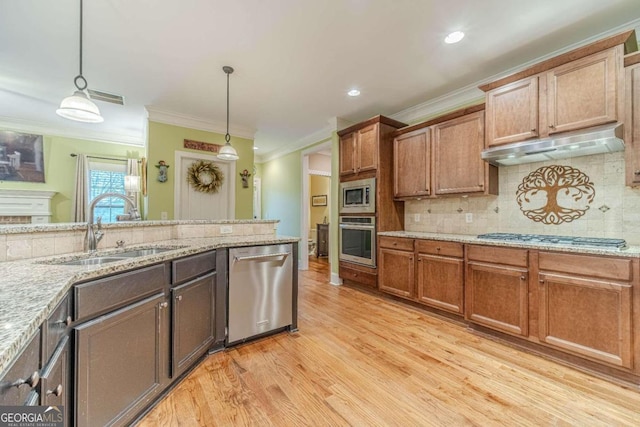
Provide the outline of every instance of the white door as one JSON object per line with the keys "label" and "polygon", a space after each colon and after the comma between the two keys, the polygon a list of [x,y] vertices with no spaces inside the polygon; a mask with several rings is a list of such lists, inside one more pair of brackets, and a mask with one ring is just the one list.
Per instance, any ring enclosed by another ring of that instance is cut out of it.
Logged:
{"label": "white door", "polygon": [[[220,160],[213,156],[187,152],[176,152],[176,161],[174,213],[174,219],[193,220],[199,219],[208,220],[235,219],[235,162],[228,162]],[[217,193],[206,193],[195,190],[187,180],[187,173],[192,164],[199,160],[210,161],[224,173],[224,181]]]}

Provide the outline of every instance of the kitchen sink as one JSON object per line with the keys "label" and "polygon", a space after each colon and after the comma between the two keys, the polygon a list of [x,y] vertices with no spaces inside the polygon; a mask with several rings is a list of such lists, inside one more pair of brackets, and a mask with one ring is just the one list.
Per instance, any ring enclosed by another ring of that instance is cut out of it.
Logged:
{"label": "kitchen sink", "polygon": [[127,251],[113,255],[119,257],[124,257],[128,258],[152,255],[169,251],[177,249],[175,248],[150,248],[146,249],[140,249]]}
{"label": "kitchen sink", "polygon": [[105,256],[101,257],[97,257],[91,258],[79,259],[63,262],[55,263],[61,265],[83,265],[87,266],[94,265],[101,265],[107,263],[115,262],[120,261],[127,259],[126,257]]}

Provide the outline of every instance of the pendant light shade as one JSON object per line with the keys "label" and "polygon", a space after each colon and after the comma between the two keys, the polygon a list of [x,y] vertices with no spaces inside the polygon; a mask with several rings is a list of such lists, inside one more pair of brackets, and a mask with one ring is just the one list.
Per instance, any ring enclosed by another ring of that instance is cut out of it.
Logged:
{"label": "pendant light shade", "polygon": [[87,87],[87,82],[82,74],[83,18],[83,0],[80,0],[80,19],[79,32],[80,36],[79,45],[79,75],[75,77],[74,82],[77,89],[72,96],[64,98],[56,112],[60,116],[71,120],[89,123],[99,123],[104,121],[97,106],[90,100],[84,91]]}
{"label": "pendant light shade", "polygon": [[218,159],[224,160],[235,161],[239,159],[237,152],[234,147],[230,144],[229,123],[229,75],[235,70],[229,66],[224,66],[223,70],[227,75],[227,109],[226,132],[225,139],[226,143],[220,150],[217,156]]}

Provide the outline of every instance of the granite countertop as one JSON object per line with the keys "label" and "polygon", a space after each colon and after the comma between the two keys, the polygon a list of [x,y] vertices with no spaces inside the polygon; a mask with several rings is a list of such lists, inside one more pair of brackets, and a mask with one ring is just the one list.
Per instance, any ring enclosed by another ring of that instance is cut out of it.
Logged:
{"label": "granite countertop", "polygon": [[420,232],[404,231],[392,231],[388,232],[379,232],[378,235],[383,236],[420,239],[447,241],[492,246],[497,246],[555,251],[562,252],[602,255],[637,258],[640,258],[640,246],[630,246],[625,249],[612,249],[583,246],[570,246],[558,244],[537,242],[529,243],[518,241],[505,241],[484,239],[480,239],[475,235],[451,234]]}
{"label": "granite countertop", "polygon": [[158,247],[175,249],[161,253],[133,258],[101,265],[87,266],[51,264],[47,262],[72,260],[81,257],[87,257],[86,253],[79,253],[49,257],[6,262],[0,262],[0,374],[5,369],[62,299],[66,296],[74,283],[137,268],[171,259],[190,255],[214,249],[247,246],[298,242],[300,238],[294,237],[258,235],[259,236],[245,236],[175,239],[131,246],[121,249],[99,251],[97,255],[113,254],[139,248],[149,248]]}

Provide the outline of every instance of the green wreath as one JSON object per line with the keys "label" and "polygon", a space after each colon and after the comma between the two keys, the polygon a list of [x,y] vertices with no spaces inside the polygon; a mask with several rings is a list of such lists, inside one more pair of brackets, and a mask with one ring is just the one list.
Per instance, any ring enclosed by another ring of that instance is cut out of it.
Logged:
{"label": "green wreath", "polygon": [[198,160],[189,167],[187,174],[187,180],[197,192],[198,191],[208,193],[217,193],[224,181],[224,174],[217,166],[210,162],[201,160]]}

